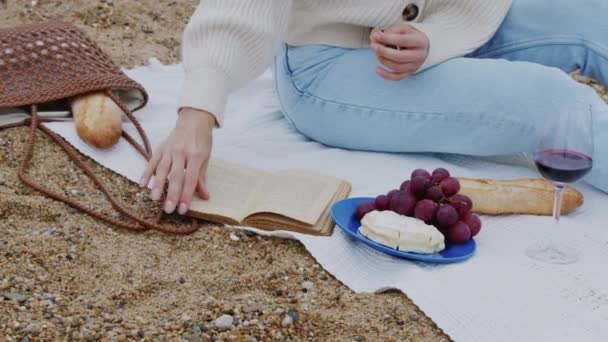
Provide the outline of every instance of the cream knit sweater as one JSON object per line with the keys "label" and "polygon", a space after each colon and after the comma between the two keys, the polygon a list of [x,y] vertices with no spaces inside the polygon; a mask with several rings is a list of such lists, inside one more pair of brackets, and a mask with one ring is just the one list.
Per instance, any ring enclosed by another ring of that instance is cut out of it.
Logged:
{"label": "cream knit sweater", "polygon": [[[428,36],[430,43],[429,55],[420,71],[452,58],[465,55],[487,42],[494,34],[509,10],[512,0],[201,0],[184,33],[183,40],[183,61],[186,77],[182,87],[179,103],[179,107],[190,107],[211,112],[221,127],[226,102],[229,95],[247,82],[257,77],[270,65],[278,43],[282,41],[292,45],[325,44],[349,48],[369,48],[369,35],[372,27],[382,28],[406,21]],[[413,19],[412,10],[417,15]],[[409,12],[403,10],[409,6]]]}

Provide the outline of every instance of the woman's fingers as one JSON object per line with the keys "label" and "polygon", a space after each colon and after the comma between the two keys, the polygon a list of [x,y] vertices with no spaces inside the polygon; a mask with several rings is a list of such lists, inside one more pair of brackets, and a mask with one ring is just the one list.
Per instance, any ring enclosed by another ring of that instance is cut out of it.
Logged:
{"label": "woman's fingers", "polygon": [[416,65],[412,63],[397,63],[387,59],[383,57],[378,57],[380,63],[390,70],[395,73],[407,73],[411,74],[415,72],[416,70]]}
{"label": "woman's fingers", "polygon": [[418,30],[411,25],[407,23],[402,22],[395,25],[390,26],[383,30],[381,30],[381,32],[388,33],[394,33],[407,34],[412,33],[419,32]]}
{"label": "woman's fingers", "polygon": [[207,185],[207,180],[208,158],[202,165],[200,170],[199,177],[197,184],[197,191],[202,200],[208,200],[210,197]]}
{"label": "woman's fingers", "polygon": [[139,183],[140,187],[144,187],[148,185],[150,181],[150,179],[154,173],[163,154],[162,145],[153,155],[149,162],[148,163]]}
{"label": "woman's fingers", "polygon": [[427,36],[422,32],[407,24],[398,24],[383,30],[374,29],[371,35],[371,47],[383,67],[376,68],[376,71],[380,76],[388,80],[401,80],[415,73],[424,63],[428,55],[429,49],[429,42]]}
{"label": "woman's fingers", "polygon": [[378,57],[382,57],[386,59],[390,60],[396,63],[415,63],[419,61],[421,55],[420,51],[415,50],[411,49],[399,50],[385,46],[381,44],[373,43],[372,48]]}
{"label": "woman's fingers", "polygon": [[398,73],[390,72],[385,69],[381,67],[377,67],[375,70],[382,78],[393,81],[398,81],[406,78],[412,74],[407,72],[403,73]]}
{"label": "woman's fingers", "polygon": [[383,45],[395,46],[407,49],[420,48],[424,46],[425,42],[424,37],[419,34],[415,33],[407,34],[397,33],[380,32],[374,35],[376,35],[375,41]]}
{"label": "woman's fingers", "polygon": [[183,187],[180,198],[180,203],[178,207],[178,213],[182,215],[186,213],[190,206],[199,178],[202,162],[203,164],[203,155],[199,152],[192,152],[187,154],[185,177],[183,183]]}
{"label": "woman's fingers", "polygon": [[179,202],[180,196],[182,192],[184,183],[184,173],[186,162],[185,153],[180,150],[176,150],[172,155],[172,161],[171,170],[168,176],[169,185],[165,202],[164,209],[167,214],[171,214],[176,208]]}
{"label": "woman's fingers", "polygon": [[155,171],[153,188],[151,194],[151,199],[157,202],[161,198],[165,184],[167,176],[169,172],[171,165],[171,156],[164,152],[163,155]]}

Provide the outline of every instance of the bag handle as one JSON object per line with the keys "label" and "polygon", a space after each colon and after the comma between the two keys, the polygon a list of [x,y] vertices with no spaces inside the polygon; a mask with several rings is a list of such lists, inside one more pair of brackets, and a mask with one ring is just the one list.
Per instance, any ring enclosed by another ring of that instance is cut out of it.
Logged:
{"label": "bag handle", "polygon": [[[139,232],[152,229],[167,233],[178,234],[191,234],[199,229],[198,221],[193,219],[190,227],[179,227],[160,223],[163,213],[162,208],[153,222],[133,213],[118,201],[107,188],[86,164],[79,155],[77,151],[62,138],[40,122],[36,105],[31,105],[31,118],[20,124],[7,125],[1,128],[15,127],[29,124],[30,130],[24,156],[18,172],[18,177],[23,183],[53,199],[63,202],[103,222],[117,227]],[[105,195],[115,210],[137,223],[129,223],[123,222],[87,207],[78,202],[34,182],[28,176],[28,170],[30,166],[36,141],[36,132],[38,128],[52,138],[67,154],[70,158],[93,182]],[[144,148],[131,136],[123,130],[123,136],[146,160],[150,160],[151,150],[147,137],[143,129],[131,112],[113,92],[109,91],[107,93],[125,113],[136,127],[144,143]],[[162,200],[166,199],[166,186]]]}

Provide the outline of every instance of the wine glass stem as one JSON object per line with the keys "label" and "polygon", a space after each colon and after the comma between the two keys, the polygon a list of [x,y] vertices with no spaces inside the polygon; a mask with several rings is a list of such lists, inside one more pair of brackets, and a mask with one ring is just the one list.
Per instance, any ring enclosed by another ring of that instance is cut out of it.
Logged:
{"label": "wine glass stem", "polygon": [[553,212],[553,216],[556,221],[560,220],[562,204],[563,194],[565,188],[565,184],[556,184],[555,187],[554,201]]}

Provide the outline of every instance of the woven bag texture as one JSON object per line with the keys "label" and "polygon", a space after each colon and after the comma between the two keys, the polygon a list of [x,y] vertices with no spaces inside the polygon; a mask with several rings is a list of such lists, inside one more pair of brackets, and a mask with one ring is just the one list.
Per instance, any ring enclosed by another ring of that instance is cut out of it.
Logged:
{"label": "woven bag texture", "polygon": [[136,109],[143,107],[147,101],[147,94],[143,86],[126,76],[98,46],[81,30],[69,23],[52,21],[47,23],[21,26],[13,28],[0,28],[0,107],[15,107],[52,102],[92,92],[110,90],[134,90],[139,92],[143,101]]}

